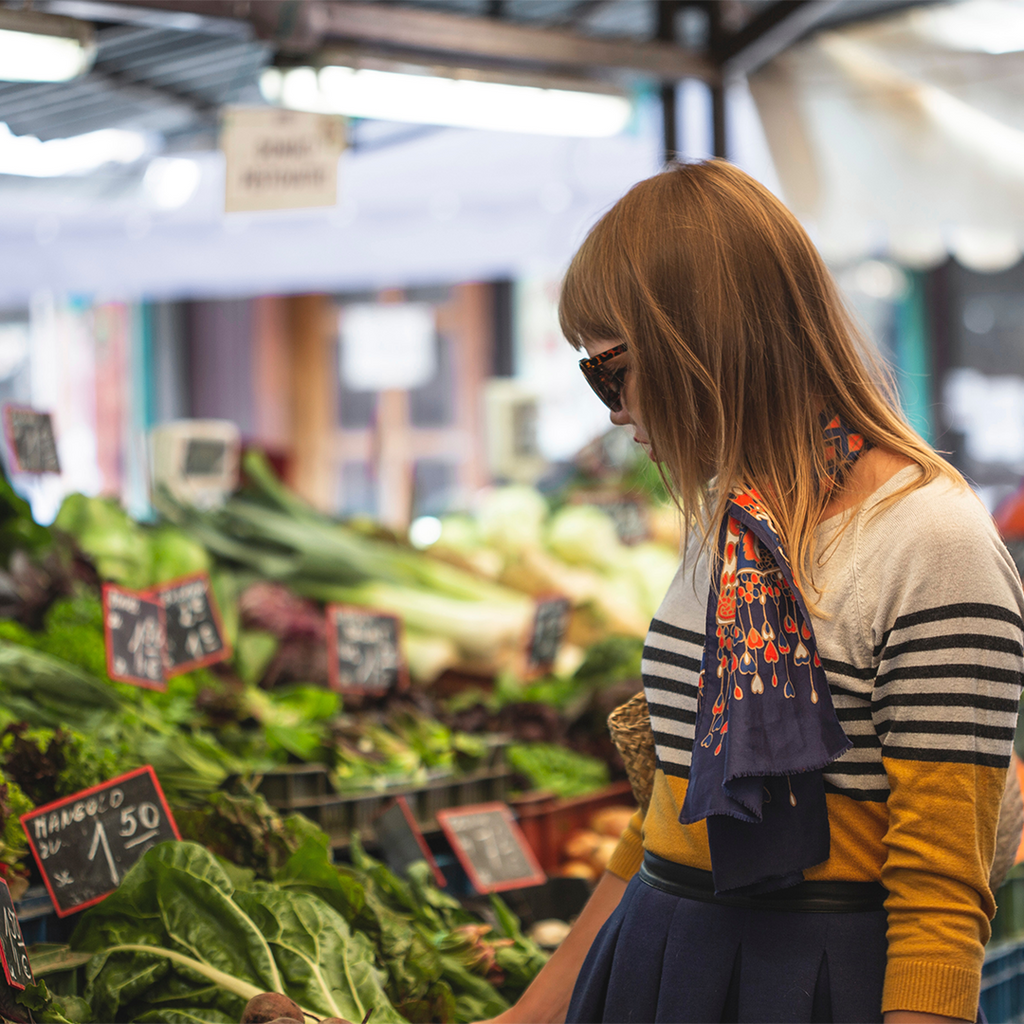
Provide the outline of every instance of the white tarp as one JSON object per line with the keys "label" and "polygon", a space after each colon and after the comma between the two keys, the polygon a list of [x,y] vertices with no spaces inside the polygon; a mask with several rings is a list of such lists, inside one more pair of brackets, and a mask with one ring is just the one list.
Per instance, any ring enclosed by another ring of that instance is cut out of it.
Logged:
{"label": "white tarp", "polygon": [[964,0],[960,3],[916,8],[888,18],[819,34],[777,58],[751,78],[750,88],[759,109],[786,201],[810,228],[826,256],[840,263],[883,252],[906,265],[924,268],[940,263],[949,252],[972,270],[1000,270],[1017,262],[1024,247],[1024,4],[1019,0]]}

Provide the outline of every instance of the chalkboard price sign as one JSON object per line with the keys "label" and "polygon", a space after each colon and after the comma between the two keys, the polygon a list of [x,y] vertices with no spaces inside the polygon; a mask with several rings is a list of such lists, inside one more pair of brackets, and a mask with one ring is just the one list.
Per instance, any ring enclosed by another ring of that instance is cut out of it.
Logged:
{"label": "chalkboard price sign", "polygon": [[218,610],[212,592],[209,577],[205,574],[197,574],[161,587],[158,592],[165,614],[165,664],[167,676],[173,676],[224,660],[231,655],[230,646],[226,643]]}
{"label": "chalkboard price sign", "polygon": [[332,605],[328,607],[328,623],[329,665],[332,685],[343,693],[372,694],[382,695],[395,688],[404,688],[407,679],[400,648],[401,624],[397,616],[355,607]]}
{"label": "chalkboard price sign", "polygon": [[528,651],[529,668],[533,670],[545,669],[551,666],[557,656],[568,626],[570,604],[569,599],[559,596],[538,599],[534,616],[533,629]]}
{"label": "chalkboard price sign", "polygon": [[5,431],[12,460],[17,471],[36,474],[49,473],[59,474],[61,471],[50,414],[37,411],[27,407],[8,404],[4,408]]}
{"label": "chalkboard price sign", "polygon": [[160,842],[181,838],[152,766],[146,766],[29,812],[20,818],[31,849],[58,915],[64,917],[99,902],[117,888],[126,873],[143,854]]}
{"label": "chalkboard price sign", "polygon": [[479,893],[494,892],[543,884],[546,877],[515,820],[510,808],[505,803],[495,802],[437,811],[437,820],[474,887]]}
{"label": "chalkboard price sign", "polygon": [[597,503],[599,507],[609,515],[613,522],[620,541],[626,544],[635,544],[650,538],[650,529],[645,509],[640,502],[631,500]]}
{"label": "chalkboard price sign", "polygon": [[398,796],[390,807],[377,817],[374,823],[377,840],[386,863],[396,874],[405,875],[410,864],[420,860],[426,860],[438,885],[443,888],[447,881],[439,868],[419,828],[404,796]]}
{"label": "chalkboard price sign", "polygon": [[7,983],[15,988],[22,989],[33,983],[34,979],[25,943],[7,883],[0,879],[0,958]]}
{"label": "chalkboard price sign", "polygon": [[185,476],[204,476],[219,475],[224,472],[228,453],[228,444],[224,439],[214,438],[193,438],[188,440],[185,450],[183,471]]}
{"label": "chalkboard price sign", "polygon": [[113,679],[154,689],[166,689],[166,677],[164,660],[165,640],[164,609],[158,596],[129,590],[106,583],[103,588],[103,601],[108,675]]}

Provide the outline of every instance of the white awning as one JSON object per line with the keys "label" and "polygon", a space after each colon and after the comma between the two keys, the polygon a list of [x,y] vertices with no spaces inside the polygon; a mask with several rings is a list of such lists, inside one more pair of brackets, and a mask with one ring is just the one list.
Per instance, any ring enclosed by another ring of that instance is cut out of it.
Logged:
{"label": "white awning", "polygon": [[944,260],[948,252],[966,266],[979,271],[995,271],[1016,264],[1024,250],[1024,4],[1019,0],[964,0],[960,3],[912,9],[896,16],[820,34],[780,56],[749,81],[787,202],[809,227],[825,256],[836,264],[879,254],[923,270]]}

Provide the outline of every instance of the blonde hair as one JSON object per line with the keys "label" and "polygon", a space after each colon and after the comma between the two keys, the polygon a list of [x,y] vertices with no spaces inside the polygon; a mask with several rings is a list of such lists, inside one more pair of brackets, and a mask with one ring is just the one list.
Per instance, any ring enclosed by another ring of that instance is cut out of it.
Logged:
{"label": "blonde hair", "polygon": [[559,303],[564,336],[578,349],[587,341],[619,339],[628,343],[635,399],[663,475],[687,523],[699,526],[705,551],[712,547],[732,489],[756,487],[772,515],[800,586],[807,579],[814,556],[814,532],[831,495],[819,482],[829,477],[820,415],[839,414],[848,427],[879,447],[906,457],[923,470],[899,495],[941,476],[962,479],[901,417],[891,377],[865,343],[843,303],[831,274],[796,218],[764,187],[731,164],[715,160],[675,166],[634,186],[591,230],[568,268]]}

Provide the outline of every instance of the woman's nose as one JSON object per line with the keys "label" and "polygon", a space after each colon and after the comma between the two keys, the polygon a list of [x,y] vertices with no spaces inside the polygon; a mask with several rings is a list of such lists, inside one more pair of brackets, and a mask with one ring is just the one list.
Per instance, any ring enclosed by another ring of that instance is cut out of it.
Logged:
{"label": "woman's nose", "polygon": [[631,419],[624,403],[618,411],[612,411],[610,414],[610,420],[613,425],[620,426],[631,424]]}

